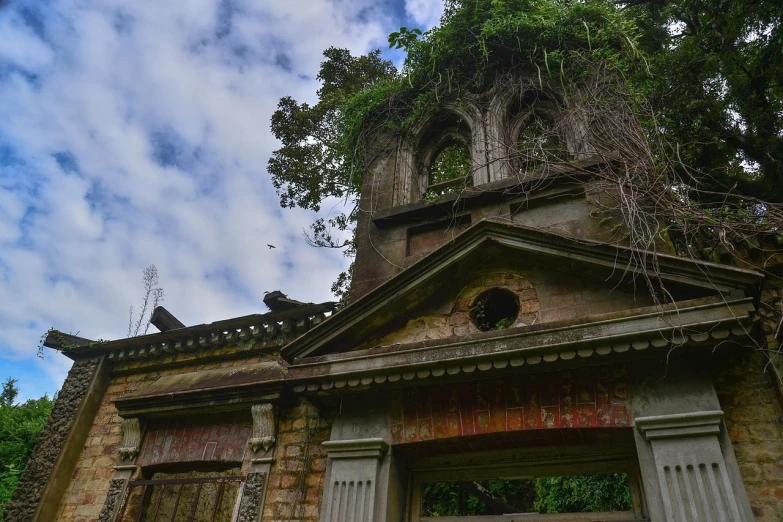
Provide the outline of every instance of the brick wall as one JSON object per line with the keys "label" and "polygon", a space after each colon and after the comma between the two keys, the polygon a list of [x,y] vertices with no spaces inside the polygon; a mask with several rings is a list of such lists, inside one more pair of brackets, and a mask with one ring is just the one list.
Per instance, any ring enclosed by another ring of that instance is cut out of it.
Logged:
{"label": "brick wall", "polygon": [[742,350],[729,350],[717,361],[713,378],[721,405],[725,413],[725,420],[754,514],[758,522],[770,522],[783,520],[783,413],[772,379],[761,354],[755,347]]}
{"label": "brick wall", "polygon": [[[96,520],[104,503],[114,471],[112,467],[120,463],[117,449],[122,441],[121,419],[118,415],[112,401],[122,396],[140,389],[161,376],[236,366],[257,362],[270,356],[206,363],[155,371],[150,361],[136,361],[120,365],[114,370],[129,371],[150,366],[149,372],[113,376],[97,413],[83,450],[76,464],[71,480],[59,508],[57,518],[57,522],[86,522]],[[169,358],[185,358],[182,354]],[[166,360],[167,364],[176,361]]]}
{"label": "brick wall", "polygon": [[319,520],[327,458],[321,444],[330,438],[332,419],[324,416],[315,406],[301,397],[293,406],[281,410],[275,460],[271,470],[262,522],[303,521],[313,522]]}

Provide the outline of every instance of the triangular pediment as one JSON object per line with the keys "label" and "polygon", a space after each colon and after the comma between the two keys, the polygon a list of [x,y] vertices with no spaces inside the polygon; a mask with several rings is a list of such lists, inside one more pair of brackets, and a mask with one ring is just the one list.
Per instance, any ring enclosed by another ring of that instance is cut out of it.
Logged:
{"label": "triangular pediment", "polygon": [[451,339],[479,332],[476,317],[476,300],[491,288],[503,288],[515,294],[519,313],[503,329],[537,328],[546,322],[584,321],[586,317],[606,317],[638,308],[649,314],[649,307],[661,303],[678,303],[711,296],[756,297],[762,276],[752,271],[667,255],[635,251],[623,247],[574,239],[505,222],[485,220],[470,228],[447,245],[443,246],[291,343],[281,351],[288,361],[300,358],[436,339]]}

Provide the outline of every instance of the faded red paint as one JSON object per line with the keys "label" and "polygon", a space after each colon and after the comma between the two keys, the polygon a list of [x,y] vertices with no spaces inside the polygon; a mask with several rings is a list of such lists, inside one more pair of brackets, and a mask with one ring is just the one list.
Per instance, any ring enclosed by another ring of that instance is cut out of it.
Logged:
{"label": "faded red paint", "polygon": [[241,462],[251,433],[251,426],[240,424],[197,424],[192,421],[173,420],[175,421],[163,421],[147,430],[147,431],[138,461],[141,466],[187,462],[210,461]]}
{"label": "faded red paint", "polygon": [[542,429],[622,427],[630,426],[629,401],[626,368],[618,368],[610,370],[583,370],[537,375],[527,375],[433,387],[402,390],[393,400],[389,418],[391,439],[396,444],[481,434]]}

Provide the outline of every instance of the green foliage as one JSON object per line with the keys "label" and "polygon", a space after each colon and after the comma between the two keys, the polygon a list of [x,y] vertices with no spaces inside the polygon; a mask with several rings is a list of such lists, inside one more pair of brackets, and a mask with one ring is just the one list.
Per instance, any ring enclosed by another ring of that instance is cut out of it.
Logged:
{"label": "green foliage", "polygon": [[269,161],[268,169],[281,198],[281,205],[285,207],[298,207],[318,211],[323,200],[329,197],[342,197],[357,193],[360,185],[359,170],[355,176],[351,165],[345,163],[344,158],[351,155],[356,135],[351,133],[361,121],[344,122],[344,106],[360,93],[363,98],[373,98],[372,92],[366,88],[395,76],[396,70],[390,62],[380,58],[380,50],[364,56],[352,57],[347,49],[328,48],[324,53],[326,60],[322,63],[318,77],[322,85],[318,92],[319,102],[314,105],[299,103],[290,97],[282,98],[272,117],[271,129],[276,138],[281,141],[281,148],[274,152]]}
{"label": "green foliage", "polygon": [[[632,510],[632,501],[630,485],[626,474],[606,474],[512,480],[498,479],[473,482],[469,489],[459,482],[432,482],[423,484],[422,499],[423,516],[470,516],[506,514],[510,512],[521,513],[573,513]],[[478,487],[497,504],[493,507],[470,493],[470,489]],[[502,509],[498,506],[505,505],[506,509]]]}
{"label": "green foliage", "polygon": [[17,404],[12,403],[17,393],[15,386],[16,380],[9,378],[3,386],[2,400],[0,400],[0,518],[5,507],[16,487],[20,476],[30,455],[35,447],[39,434],[52,410],[54,401],[45,395],[41,398]]}
{"label": "green foliage", "polygon": [[429,168],[429,184],[434,184],[465,177],[469,173],[471,159],[467,148],[463,144],[455,143],[444,147],[431,164]]}
{"label": "green foliage", "polygon": [[[471,158],[467,147],[461,143],[450,143],[439,152],[429,166],[428,178],[429,185],[433,185],[443,183],[447,181],[455,181],[455,185],[443,186],[439,189],[428,189],[425,199],[430,194],[437,196],[472,184],[472,178],[469,177],[471,165]],[[462,182],[457,182],[457,180],[462,180]]]}
{"label": "green foliage", "polygon": [[401,49],[405,48],[406,49],[412,46],[418,39],[422,35],[422,31],[418,28],[410,29],[403,27],[397,32],[393,32],[388,36],[389,48]]}
{"label": "green foliage", "polygon": [[643,0],[626,2],[628,15],[636,18],[646,53],[649,57],[651,73],[646,79],[645,92],[656,112],[670,142],[677,143],[682,161],[698,171],[699,181],[707,188],[724,192],[735,185],[740,192],[763,199],[777,201],[783,200],[783,62],[780,58],[783,47],[783,3],[776,0],[751,0],[740,2],[724,0]]}
{"label": "green foliage", "polygon": [[16,388],[17,379],[14,379],[9,376],[2,386],[2,390],[0,393],[0,405],[6,406],[9,405],[13,405],[14,402],[19,392],[17,386]]}
{"label": "green foliage", "polygon": [[609,511],[630,511],[632,507],[632,500],[630,486],[627,474],[607,474],[564,477],[538,478],[535,483],[536,495],[535,510],[545,513],[592,512]]}
{"label": "green foliage", "polygon": [[540,71],[542,75],[564,76],[563,81],[573,82],[583,71],[573,68],[570,57],[575,54],[591,54],[595,61],[610,60],[627,69],[636,69],[638,54],[635,41],[638,37],[635,23],[611,3],[603,1],[573,2],[554,0],[447,0],[442,26],[426,33],[422,39],[412,41],[407,48],[408,54],[404,71],[414,78],[411,82],[437,90],[441,94],[467,89],[477,93],[490,86],[498,76],[518,67],[531,71]]}
{"label": "green foliage", "polygon": [[[432,482],[424,484],[422,494],[423,516],[473,516],[498,514],[496,511],[471,494],[457,482]],[[493,497],[510,506],[514,506],[518,512],[532,512],[535,499],[535,480],[510,480],[496,479],[476,482],[477,485],[483,488]]]}

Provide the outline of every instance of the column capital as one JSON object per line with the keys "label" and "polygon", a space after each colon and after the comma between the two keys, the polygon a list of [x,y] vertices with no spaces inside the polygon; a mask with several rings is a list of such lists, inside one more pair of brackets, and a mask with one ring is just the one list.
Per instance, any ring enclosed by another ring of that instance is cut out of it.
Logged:
{"label": "column capital", "polygon": [[339,440],[327,441],[322,444],[326,451],[330,459],[374,458],[378,459],[382,458],[388,448],[388,444],[381,438],[367,438],[369,439]]}
{"label": "column capital", "polygon": [[635,425],[643,434],[647,440],[676,438],[713,435],[718,435],[720,431],[720,424],[724,414],[721,410],[714,410],[665,415],[634,418]]}

